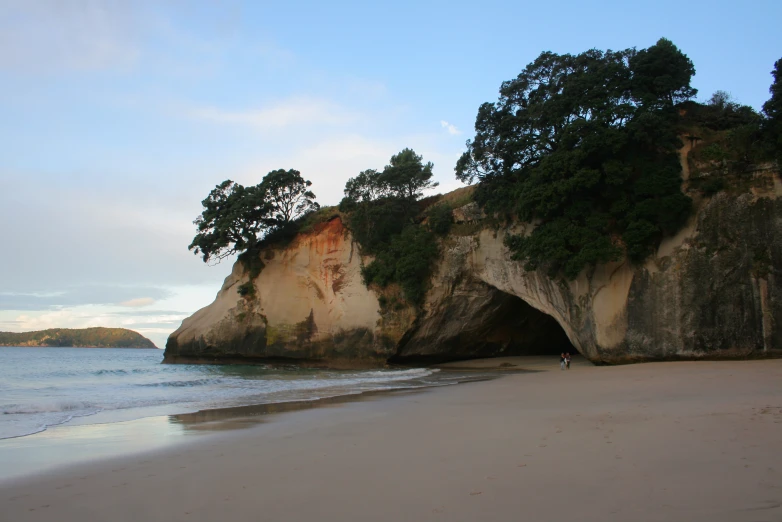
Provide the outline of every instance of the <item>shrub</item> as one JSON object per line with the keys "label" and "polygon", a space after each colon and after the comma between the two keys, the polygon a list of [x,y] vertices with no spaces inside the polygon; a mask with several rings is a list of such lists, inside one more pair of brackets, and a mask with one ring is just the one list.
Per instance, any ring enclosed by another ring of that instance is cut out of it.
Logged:
{"label": "shrub", "polygon": [[430,231],[439,236],[444,236],[449,233],[453,220],[453,208],[447,203],[435,204],[427,210],[426,214],[428,218],[428,227]]}

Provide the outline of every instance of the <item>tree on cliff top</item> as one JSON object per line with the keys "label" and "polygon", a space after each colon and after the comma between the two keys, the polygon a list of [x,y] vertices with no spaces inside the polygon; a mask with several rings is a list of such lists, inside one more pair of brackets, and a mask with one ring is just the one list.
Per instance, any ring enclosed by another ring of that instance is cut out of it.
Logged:
{"label": "tree on cliff top", "polygon": [[390,158],[390,164],[385,167],[380,177],[380,182],[392,194],[401,199],[416,200],[422,197],[424,190],[437,187],[438,183],[431,180],[433,173],[433,165],[430,161],[424,164],[422,156],[416,154],[414,150],[406,148]]}
{"label": "tree on cliff top", "polygon": [[391,197],[412,202],[420,199],[424,190],[437,187],[438,183],[432,181],[433,171],[433,165],[430,161],[424,164],[422,156],[416,154],[414,150],[407,148],[391,157],[390,164],[385,166],[382,172],[372,169],[364,170],[357,176],[348,180],[344,189],[345,197],[351,204],[371,201]]}
{"label": "tree on cliff top", "polygon": [[464,182],[480,181],[474,197],[487,211],[503,213],[528,222],[538,222],[535,230],[528,236],[509,236],[507,244],[516,259],[523,261],[528,269],[545,268],[552,274],[562,273],[572,279],[585,267],[621,258],[623,251],[636,262],[649,254],[661,236],[675,232],[688,217],[691,200],[681,192],[675,104],[696,93],[689,84],[694,68],[691,61],[668,40],[662,39],[646,50],[602,51],[594,49],[575,55],[544,52],[514,79],[501,84],[499,101],[482,104],[478,111],[475,126],[476,134],[456,166],[456,177]]}
{"label": "tree on cliff top", "polygon": [[313,184],[308,180],[304,180],[299,171],[291,169],[286,171],[282,169],[278,169],[267,174],[263,179],[261,185],[266,192],[267,200],[271,206],[271,218],[275,226],[284,226],[297,219],[305,214],[319,209],[319,204],[315,202],[316,195],[308,188]]}
{"label": "tree on cliff top", "polygon": [[230,180],[226,180],[214,188],[202,203],[204,210],[194,222],[198,231],[188,249],[202,255],[204,263],[214,259],[221,260],[231,255],[245,251],[254,247],[262,234],[268,227],[268,221],[271,211],[271,205],[267,200],[265,192],[261,184],[250,187],[245,187]]}
{"label": "tree on cliff top", "polygon": [[297,219],[320,207],[315,201],[315,196],[309,189],[311,182],[303,179],[298,171],[278,169],[267,174],[259,184],[249,187],[227,180],[216,186],[202,202],[203,211],[194,222],[198,231],[188,249],[202,255],[204,262],[223,259],[232,255],[255,249],[265,235],[289,226]]}
{"label": "tree on cliff top", "polygon": [[419,304],[426,291],[430,267],[439,250],[435,237],[431,232],[418,224],[419,209],[416,203],[427,189],[436,187],[437,183],[432,181],[432,162],[424,163],[422,156],[416,154],[412,149],[407,148],[392,157],[382,171],[371,169],[365,170],[347,182],[344,192],[345,196],[339,209],[347,213],[349,225],[354,238],[361,246],[363,253],[373,255],[375,259],[362,269],[365,283],[384,287],[392,283],[400,284],[408,303]]}
{"label": "tree on cliff top", "polygon": [[769,90],[771,94],[771,98],[763,104],[763,110],[767,118],[766,127],[766,133],[771,146],[775,149],[777,161],[782,163],[782,59],[775,62],[772,74],[774,80]]}

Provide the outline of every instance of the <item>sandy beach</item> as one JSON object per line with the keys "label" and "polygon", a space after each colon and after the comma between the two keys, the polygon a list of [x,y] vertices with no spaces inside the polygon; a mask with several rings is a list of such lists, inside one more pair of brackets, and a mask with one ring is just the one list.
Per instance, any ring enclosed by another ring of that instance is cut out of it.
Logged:
{"label": "sandy beach", "polygon": [[782,360],[727,362],[679,362],[596,368],[579,360],[570,371],[560,371],[556,363],[522,359],[511,363],[540,372],[510,373],[495,380],[372,397],[354,402],[271,416],[244,429],[219,432],[160,450],[70,467],[44,474],[0,483],[0,521],[38,521],[376,521],[780,521],[782,513]]}

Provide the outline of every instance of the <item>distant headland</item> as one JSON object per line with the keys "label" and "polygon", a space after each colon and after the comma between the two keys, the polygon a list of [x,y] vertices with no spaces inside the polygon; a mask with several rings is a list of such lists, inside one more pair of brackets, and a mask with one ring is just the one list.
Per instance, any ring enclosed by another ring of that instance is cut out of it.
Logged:
{"label": "distant headland", "polygon": [[8,332],[0,332],[0,347],[68,347],[91,348],[156,348],[153,342],[134,331],[122,328],[91,327],[93,328],[73,329],[59,328],[20,333]]}

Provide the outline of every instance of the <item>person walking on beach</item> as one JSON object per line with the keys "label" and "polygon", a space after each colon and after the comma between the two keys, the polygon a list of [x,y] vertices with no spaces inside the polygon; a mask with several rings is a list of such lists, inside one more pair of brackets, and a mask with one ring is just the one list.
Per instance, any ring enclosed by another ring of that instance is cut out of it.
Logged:
{"label": "person walking on beach", "polygon": [[565,354],[565,365],[566,369],[570,369],[571,360],[571,356],[569,352]]}
{"label": "person walking on beach", "polygon": [[565,368],[566,360],[565,355],[566,354],[562,353],[560,355],[560,366],[561,370],[564,370]]}

